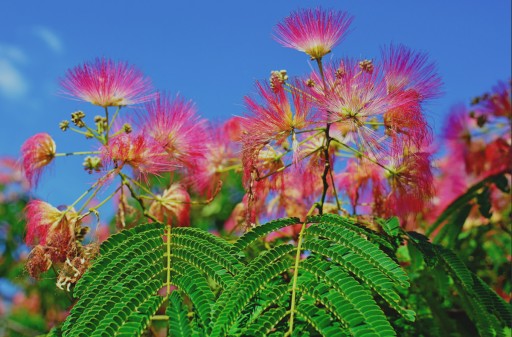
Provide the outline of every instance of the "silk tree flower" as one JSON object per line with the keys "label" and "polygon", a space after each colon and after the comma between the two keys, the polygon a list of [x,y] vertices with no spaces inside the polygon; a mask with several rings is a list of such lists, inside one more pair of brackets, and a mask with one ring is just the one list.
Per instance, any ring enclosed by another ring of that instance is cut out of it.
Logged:
{"label": "silk tree flower", "polygon": [[152,87],[149,79],[142,74],[138,69],[124,62],[115,62],[111,60],[103,58],[98,58],[93,62],[88,62],[67,71],[66,75],[60,82],[65,94],[102,107],[131,105],[148,101],[154,98],[154,94],[151,94]]}
{"label": "silk tree flower", "polygon": [[121,134],[112,138],[107,145],[102,146],[100,150],[103,161],[105,166],[116,166],[119,170],[126,165],[131,167],[143,177],[145,177],[149,174],[153,174],[157,175],[164,172],[173,170],[175,167],[162,147],[158,142],[145,133],[135,134],[132,133],[128,134]]}
{"label": "silk tree flower", "polygon": [[27,222],[27,232],[25,241],[29,245],[34,245],[37,241],[39,245],[45,247],[52,261],[63,261],[66,257],[74,248],[75,234],[78,223],[78,215],[73,209],[62,211],[43,201],[39,200],[31,200],[27,205],[25,211]]}
{"label": "silk tree flower", "polygon": [[311,73],[311,81],[315,84],[309,88],[309,92],[317,101],[325,122],[331,123],[333,128],[342,132],[341,136],[354,135],[353,139],[359,146],[364,147],[367,151],[371,151],[376,155],[390,146],[383,135],[370,124],[374,122],[382,122],[384,112],[398,107],[402,102],[398,103],[386,92],[386,85],[383,78],[380,64],[373,64],[370,71],[367,63],[363,66],[357,61],[353,59],[346,59],[327,64],[324,71],[326,87],[324,89],[322,77],[316,72]]}
{"label": "silk tree flower", "polygon": [[258,100],[251,97],[246,97],[245,102],[248,112],[242,121],[242,127],[245,131],[242,137],[242,159],[244,167],[244,177],[246,181],[250,178],[251,172],[255,166],[259,153],[263,147],[273,141],[280,145],[291,136],[292,138],[292,146],[295,162],[297,162],[298,144],[295,132],[305,128],[315,123],[315,112],[312,107],[311,100],[301,88],[298,82],[294,84],[294,89],[291,90],[291,102],[284,88],[280,87],[271,88],[269,84],[264,84],[257,82],[256,84],[260,99]]}
{"label": "silk tree flower", "polygon": [[477,109],[486,114],[487,115],[492,115],[496,117],[505,117],[512,118],[512,110],[511,97],[512,81],[508,85],[504,82],[500,82],[492,88],[492,92],[488,95],[484,95],[477,103]]}
{"label": "silk tree flower", "polygon": [[339,43],[346,33],[353,18],[343,12],[335,11],[331,10],[327,11],[318,8],[316,9],[303,9],[293,12],[275,27],[274,38],[284,46],[298,50],[306,53],[313,59],[320,59],[331,51],[333,47]]}
{"label": "silk tree flower", "polygon": [[55,156],[56,152],[56,144],[49,134],[45,133],[39,133],[29,138],[21,147],[23,169],[26,177],[32,186],[36,185],[44,168],[51,163]]}
{"label": "silk tree flower", "polygon": [[204,157],[205,145],[207,138],[207,134],[204,120],[197,115],[196,110],[192,101],[188,101],[177,95],[174,99],[164,95],[158,95],[156,100],[150,103],[146,104],[145,108],[148,113],[141,116],[143,132],[157,141],[172,160],[187,168],[192,168],[197,165],[198,160]]}
{"label": "silk tree flower", "polygon": [[212,197],[218,188],[220,179],[223,171],[225,172],[226,168],[232,168],[240,165],[240,159],[238,153],[240,152],[239,145],[243,135],[242,122],[242,117],[233,117],[220,126],[209,125],[207,129],[209,136],[204,145],[205,147],[204,158],[202,158],[191,172],[189,177],[196,188],[201,194],[206,194],[208,198]]}
{"label": "silk tree flower", "polygon": [[184,187],[180,184],[174,183],[160,195],[156,196],[149,209],[149,213],[154,216],[160,221],[170,225],[185,226],[189,226],[190,216],[190,196]]}
{"label": "silk tree flower", "polygon": [[431,199],[434,195],[434,184],[430,164],[430,154],[425,152],[419,152],[417,153],[407,154],[393,159],[387,166],[392,172],[386,171],[386,176],[390,186],[391,192],[387,199],[386,205],[398,215],[403,216],[411,213],[420,212]]}
{"label": "silk tree flower", "polygon": [[336,182],[338,186],[338,191],[344,191],[349,199],[353,213],[356,213],[357,207],[364,203],[371,204],[372,201],[377,204],[382,197],[384,187],[382,183],[381,168],[367,160],[363,159],[351,159],[347,162],[346,169],[341,173],[336,176]]}
{"label": "silk tree flower", "polygon": [[436,71],[436,67],[434,63],[428,61],[428,54],[415,52],[408,48],[402,45],[396,46],[392,45],[381,49],[381,54],[386,85],[389,93],[410,92],[416,93],[410,97],[416,98],[420,102],[440,96],[442,82]]}

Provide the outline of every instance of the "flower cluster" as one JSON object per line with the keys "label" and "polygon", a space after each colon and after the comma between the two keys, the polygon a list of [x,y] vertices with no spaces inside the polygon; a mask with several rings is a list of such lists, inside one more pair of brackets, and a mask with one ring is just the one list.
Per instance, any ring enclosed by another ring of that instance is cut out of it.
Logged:
{"label": "flower cluster", "polygon": [[[453,107],[446,119],[439,158],[436,162],[437,169],[434,184],[438,192],[432,204],[424,210],[424,217],[430,221],[443,212],[449,204],[466,191],[469,187],[486,178],[503,173],[512,172],[512,132],[511,128],[512,112],[511,101],[512,83],[499,82],[491,92],[475,98],[470,107],[460,104]],[[500,197],[496,185],[489,185],[492,204],[493,217],[499,217],[508,206]]]}
{"label": "flower cluster", "polygon": [[[90,215],[100,216],[98,209],[112,198],[117,202],[117,223],[120,228],[131,226],[143,217],[172,226],[188,226],[194,205],[210,203],[220,191],[223,181],[232,172],[243,173],[242,182],[247,193],[235,207],[228,222],[231,229],[257,224],[259,220],[277,216],[298,216],[302,219],[316,211],[359,215],[368,213],[378,216],[399,215],[406,218],[422,210],[433,194],[429,147],[431,138],[425,116],[425,104],[440,93],[440,80],[427,56],[400,45],[383,48],[380,59],[343,59],[324,62],[323,58],[346,36],[352,19],[347,13],[319,9],[295,11],[275,28],[275,38],[284,45],[302,51],[318,64],[318,68],[307,75],[290,79],[285,70],[272,71],[269,81],[256,81],[256,94],[245,97],[246,111],[243,116],[233,118],[221,125],[210,125],[200,118],[193,103],[179,96],[153,92],[148,78],[131,65],[102,58],[69,70],[61,82],[65,94],[101,107],[101,114],[91,119],[85,111],[76,111],[59,124],[60,130],[75,132],[97,142],[93,151],[57,153],[55,143],[49,134],[42,133],[32,137],[22,146],[23,166],[27,179],[35,186],[45,167],[57,157],[72,155],[84,155],[83,169],[97,177],[96,182],[73,203],[61,209],[35,199],[27,207],[27,243],[35,246],[29,260],[30,274],[37,275],[56,263],[64,263],[60,285],[69,285],[78,279],[94,252],[93,247],[81,246],[85,230],[82,219]],[[505,100],[498,98],[486,102],[486,107],[506,106]],[[132,110],[124,108],[143,102]]]}
{"label": "flower cluster", "polygon": [[[240,167],[236,146],[225,137],[227,132],[234,139],[240,131],[238,119],[234,119],[218,129],[208,125],[198,115],[193,103],[178,95],[174,96],[153,92],[148,79],[132,65],[103,58],[82,65],[68,71],[61,84],[66,94],[78,99],[102,107],[102,115],[97,115],[90,121],[85,111],[73,111],[70,120],[61,121],[59,126],[62,131],[73,131],[97,142],[92,151],[57,153],[55,141],[48,133],[40,133],[28,139],[22,146],[22,167],[26,178],[34,188],[45,168],[58,157],[74,155],[84,155],[83,169],[97,177],[96,182],[70,205],[57,208],[42,200],[31,200],[25,210],[27,223],[26,244],[34,247],[28,258],[27,269],[32,276],[37,277],[54,265],[60,265],[58,287],[68,287],[80,278],[97,251],[95,244],[83,245],[83,239],[88,230],[84,225],[86,219],[92,215],[100,217],[99,208],[111,199],[117,199],[118,210],[117,217],[119,227],[132,226],[137,216],[144,216],[150,221],[158,221],[174,226],[189,226],[191,205],[211,202],[221,187],[220,177],[225,172]],[[155,188],[152,184],[154,177],[166,182]],[[128,199],[127,193],[137,202],[139,211]],[[123,107],[143,103],[130,111]],[[192,195],[205,196],[200,200],[192,200]],[[103,194],[103,200],[96,199]]]}
{"label": "flower cluster", "polygon": [[269,84],[257,83],[258,97],[246,97],[247,112],[243,119],[242,158],[244,169],[244,181],[248,194],[245,201],[246,221],[252,224],[259,217],[272,215],[305,216],[310,205],[319,200],[318,212],[337,212],[359,214],[370,213],[377,216],[400,215],[403,219],[422,210],[434,194],[429,149],[431,134],[425,118],[425,104],[440,94],[441,81],[426,54],[415,52],[401,45],[382,48],[380,59],[341,59],[325,63],[322,59],[341,39],[348,30],[351,19],[346,13],[316,9],[295,12],[276,27],[276,39],[284,45],[306,53],[318,64],[318,69],[309,75],[288,80],[286,72],[272,72]]}

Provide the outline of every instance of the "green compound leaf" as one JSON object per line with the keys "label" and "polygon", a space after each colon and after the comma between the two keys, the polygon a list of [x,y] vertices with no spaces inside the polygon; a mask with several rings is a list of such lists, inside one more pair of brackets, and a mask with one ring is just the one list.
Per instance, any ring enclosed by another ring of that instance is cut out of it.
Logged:
{"label": "green compound leaf", "polygon": [[[506,302],[493,291],[479,278],[472,272],[467,267],[461,259],[451,250],[440,245],[430,243],[425,237],[417,233],[412,232],[408,232],[409,242],[413,244],[425,255],[429,255],[428,260],[436,260],[437,264],[427,264],[429,267],[434,268],[432,275],[438,277],[449,277],[453,282],[453,287],[457,292],[457,297],[466,313],[482,336],[506,336],[506,330],[510,325],[512,318],[512,310],[510,304]],[[449,296],[454,290],[441,292],[444,297]],[[434,272],[440,270],[440,273]]]}
{"label": "green compound leaf", "polygon": [[75,289],[75,295],[80,296],[62,327],[62,336],[140,336],[148,325],[151,317],[163,302],[163,297],[156,296],[156,292],[163,286],[160,278],[162,274],[163,244],[163,225],[155,223],[140,226],[115,234],[100,247],[100,256],[94,261],[92,266],[79,281]]}

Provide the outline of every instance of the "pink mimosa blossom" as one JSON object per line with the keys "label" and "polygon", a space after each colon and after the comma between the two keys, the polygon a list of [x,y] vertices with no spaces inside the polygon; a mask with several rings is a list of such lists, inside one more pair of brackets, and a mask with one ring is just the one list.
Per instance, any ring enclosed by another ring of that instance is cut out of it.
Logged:
{"label": "pink mimosa blossom", "polygon": [[147,115],[142,118],[144,134],[149,135],[159,143],[173,161],[177,162],[188,168],[195,166],[198,160],[204,157],[205,145],[207,135],[204,120],[200,119],[192,101],[187,101],[179,96],[172,98],[162,95],[158,95],[157,99],[150,103],[146,104]]}
{"label": "pink mimosa blossom", "polygon": [[27,222],[26,244],[33,245],[37,240],[40,245],[51,245],[51,241],[60,240],[60,238],[65,238],[68,242],[72,240],[74,236],[74,229],[77,219],[77,215],[74,210],[65,211],[61,211],[49,204],[40,200],[31,200],[27,205],[25,211]]}
{"label": "pink mimosa blossom", "polygon": [[399,215],[405,215],[423,210],[425,205],[434,196],[433,179],[430,164],[430,153],[414,153],[398,158],[388,165],[392,172],[386,172],[387,177],[392,191],[388,199],[389,206]]}
{"label": "pink mimosa blossom", "polygon": [[138,69],[124,62],[116,62],[104,58],[98,59],[93,62],[88,62],[67,71],[66,76],[60,82],[65,94],[93,104],[104,107],[113,106],[125,106],[145,102],[151,100],[154,96],[151,92],[151,87],[150,80],[143,75]]}
{"label": "pink mimosa blossom", "polygon": [[[387,134],[395,139],[395,137],[399,137],[406,142],[411,141],[417,145],[421,144],[424,142],[430,142],[432,137],[430,129],[427,122],[424,117],[419,100],[414,98],[418,95],[411,90],[400,95],[404,98],[404,103],[385,112],[383,116]],[[409,99],[407,96],[414,96]]]}
{"label": "pink mimosa blossom", "polygon": [[349,199],[351,204],[353,213],[356,213],[358,206],[364,202],[370,202],[373,200],[375,203],[381,196],[383,187],[381,181],[382,180],[380,167],[366,160],[359,160],[351,159],[347,164],[345,171],[336,176],[339,191],[344,191]]}
{"label": "pink mimosa blossom", "polygon": [[104,145],[101,149],[101,154],[106,166],[112,166],[113,162],[120,169],[125,165],[129,165],[144,178],[149,174],[153,174],[157,175],[164,172],[172,170],[174,167],[170,161],[167,154],[159,143],[145,133],[140,134],[121,134],[111,139],[108,145]]}
{"label": "pink mimosa blossom", "polygon": [[505,117],[512,118],[511,88],[512,83],[508,85],[503,82],[499,82],[496,86],[492,87],[493,91],[488,97],[484,97],[483,101],[479,103],[481,108],[485,113],[493,115],[497,117]]}
{"label": "pink mimosa blossom", "polygon": [[51,163],[55,156],[56,152],[56,144],[49,134],[45,133],[39,133],[29,138],[21,147],[22,157],[22,163],[24,172],[27,179],[31,185],[36,185],[44,167]]}
{"label": "pink mimosa blossom", "polygon": [[373,64],[371,72],[366,70],[368,65],[363,69],[358,61],[349,59],[326,64],[324,73],[326,88],[324,87],[321,75],[315,72],[310,76],[316,85],[310,88],[310,93],[315,97],[322,112],[324,121],[332,124],[333,129],[339,129],[344,137],[351,136],[359,147],[364,147],[366,151],[371,151],[377,157],[391,145],[383,136],[381,130],[373,127],[372,123],[383,123],[383,113],[399,106],[386,91],[386,86],[382,76],[381,67],[377,64]]}
{"label": "pink mimosa blossom", "polygon": [[392,93],[412,91],[420,102],[429,99],[440,96],[441,78],[437,75],[435,64],[428,62],[428,55],[424,53],[418,53],[413,51],[402,45],[394,46],[392,45],[388,48],[383,48],[381,52],[383,61],[383,68],[388,92]]}
{"label": "pink mimosa blossom", "polygon": [[[249,177],[260,152],[266,144],[274,141],[280,144],[292,136],[292,148],[294,155],[298,152],[297,140],[295,132],[309,126],[314,123],[315,119],[314,113],[310,99],[302,90],[292,90],[292,100],[291,103],[286,92],[282,87],[278,90],[271,88],[269,84],[256,83],[258,91],[261,98],[261,103],[255,99],[250,97],[245,97],[245,102],[249,112],[242,121],[242,126],[244,133],[242,136],[242,159],[244,166],[244,177],[246,181]],[[297,82],[297,88],[301,85]]]}
{"label": "pink mimosa blossom", "polygon": [[316,9],[304,9],[293,12],[275,27],[275,39],[280,43],[286,47],[292,48],[306,53],[313,59],[320,59],[331,51],[333,47],[339,43],[346,33],[353,18],[343,12],[335,11],[331,10],[327,11],[318,8]]}
{"label": "pink mimosa blossom", "polygon": [[152,204],[151,204],[149,212],[159,220],[159,221],[176,226],[188,226],[190,219],[190,196],[184,187],[179,184],[173,184],[160,195],[157,196]]}
{"label": "pink mimosa blossom", "polygon": [[241,117],[234,117],[225,122],[223,125],[215,126],[209,126],[208,130],[210,135],[204,145],[205,147],[204,157],[191,172],[190,179],[198,191],[202,194],[206,194],[208,198],[214,195],[219,185],[219,181],[222,173],[240,167],[239,148],[239,141],[243,135],[243,131],[241,123]]}

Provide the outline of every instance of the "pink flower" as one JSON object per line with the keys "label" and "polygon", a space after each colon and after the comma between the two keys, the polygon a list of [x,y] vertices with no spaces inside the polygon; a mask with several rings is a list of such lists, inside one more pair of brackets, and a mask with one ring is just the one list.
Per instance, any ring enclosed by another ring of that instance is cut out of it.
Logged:
{"label": "pink flower", "polygon": [[106,166],[114,164],[120,169],[125,165],[129,165],[141,175],[145,177],[149,174],[159,174],[173,169],[173,165],[169,159],[167,154],[159,143],[145,133],[139,134],[121,134],[111,139],[108,145],[104,145],[101,149],[101,154]]}
{"label": "pink flower", "polygon": [[156,197],[150,208],[149,212],[159,220],[164,223],[171,224],[178,226],[188,226],[190,219],[190,196],[184,187],[179,184],[173,184],[162,193],[163,194]]}
{"label": "pink flower", "polygon": [[315,85],[310,88],[309,92],[315,97],[322,112],[324,121],[331,123],[333,129],[339,131],[341,137],[335,136],[337,138],[353,138],[358,145],[375,154],[381,153],[390,146],[388,137],[384,137],[382,128],[373,128],[372,123],[382,123],[384,113],[395,108],[401,104],[393,100],[386,90],[386,85],[382,77],[381,67],[377,64],[366,62],[361,62],[351,59],[339,61],[325,65],[325,89],[320,74],[315,72],[311,75],[311,79]]}
{"label": "pink flower", "polygon": [[388,166],[393,172],[386,172],[387,177],[392,191],[387,202],[389,209],[393,209],[396,214],[402,216],[411,213],[423,211],[426,203],[434,196],[433,179],[430,164],[430,154],[423,152],[405,155],[398,158],[391,162]]}
{"label": "pink flower", "polygon": [[361,160],[350,159],[347,164],[345,171],[336,176],[337,180],[339,192],[344,191],[349,199],[352,207],[352,212],[355,214],[359,205],[365,202],[369,204],[373,200],[376,204],[381,197],[382,197],[383,187],[380,167],[366,160],[360,159]]}
{"label": "pink flower", "polygon": [[381,50],[383,62],[383,68],[388,92],[393,93],[397,93],[411,91],[416,94],[410,97],[415,97],[421,102],[427,99],[438,97],[440,94],[441,80],[436,71],[435,63],[428,63],[428,55],[424,53],[417,53],[402,45],[395,46],[391,45],[389,48]]}
{"label": "pink flower", "polygon": [[156,100],[146,105],[147,115],[142,117],[143,129],[145,134],[149,135],[158,142],[167,153],[171,159],[187,167],[194,167],[199,159],[204,157],[205,147],[207,136],[205,125],[205,121],[199,118],[196,113],[196,110],[192,101],[186,101],[178,95],[173,99],[159,94]]}
{"label": "pink flower", "polygon": [[62,211],[45,202],[38,200],[30,200],[26,207],[25,211],[27,222],[26,244],[31,245],[35,244],[37,240],[40,245],[47,246],[51,246],[65,253],[65,249],[74,237],[74,230],[77,220],[78,215],[74,210]]}
{"label": "pink flower", "polygon": [[335,11],[326,11],[319,8],[315,9],[304,9],[293,12],[279,24],[275,27],[275,39],[280,43],[286,47],[293,48],[306,53],[313,59],[320,59],[325,55],[329,53],[333,47],[339,43],[347,31],[352,19],[350,16],[343,12]]}
{"label": "pink flower", "polygon": [[205,147],[204,158],[199,161],[195,168],[191,170],[190,179],[200,193],[204,193],[209,197],[213,196],[218,188],[220,179],[223,171],[226,172],[226,168],[234,168],[241,164],[238,154],[239,150],[239,141],[243,135],[241,123],[242,117],[233,117],[227,121],[222,125],[215,127],[211,125],[208,129],[210,136],[204,145]]}
{"label": "pink flower", "polygon": [[300,83],[296,82],[293,86],[300,89],[292,90],[291,103],[286,91],[282,88],[273,88],[268,84],[263,84],[256,82],[258,92],[261,98],[260,102],[250,97],[245,97],[245,102],[249,112],[242,121],[242,127],[245,131],[242,137],[242,159],[244,166],[244,175],[246,180],[250,177],[250,172],[254,166],[258,158],[259,153],[265,145],[273,141],[279,144],[287,140],[288,137],[292,136],[292,149],[296,160],[298,151],[297,143],[298,143],[295,132],[313,124],[315,120],[314,111],[310,99],[301,88]]}
{"label": "pink flower", "polygon": [[22,163],[24,172],[27,179],[31,185],[36,185],[44,167],[51,163],[55,156],[56,152],[56,144],[49,134],[45,133],[39,133],[29,138],[21,147],[22,157]]}
{"label": "pink flower", "polygon": [[505,82],[500,82],[495,86],[493,88],[493,93],[489,95],[480,103],[481,108],[485,113],[499,117],[505,117],[512,118],[511,88],[512,82],[508,86]]}
{"label": "pink flower", "polygon": [[411,141],[418,146],[425,142],[428,143],[431,141],[431,131],[426,120],[425,119],[421,107],[420,102],[417,98],[417,93],[413,91],[406,91],[401,93],[401,99],[403,99],[403,103],[386,111],[383,116],[384,124],[386,128],[386,133],[396,141],[398,137],[406,141]]}
{"label": "pink flower", "polygon": [[116,62],[104,58],[98,59],[93,62],[89,62],[75,68],[67,71],[65,78],[61,80],[61,85],[64,89],[66,94],[102,107],[115,106],[125,106],[148,101],[152,99],[154,95],[150,93],[151,89],[150,81],[140,71],[124,62]]}

